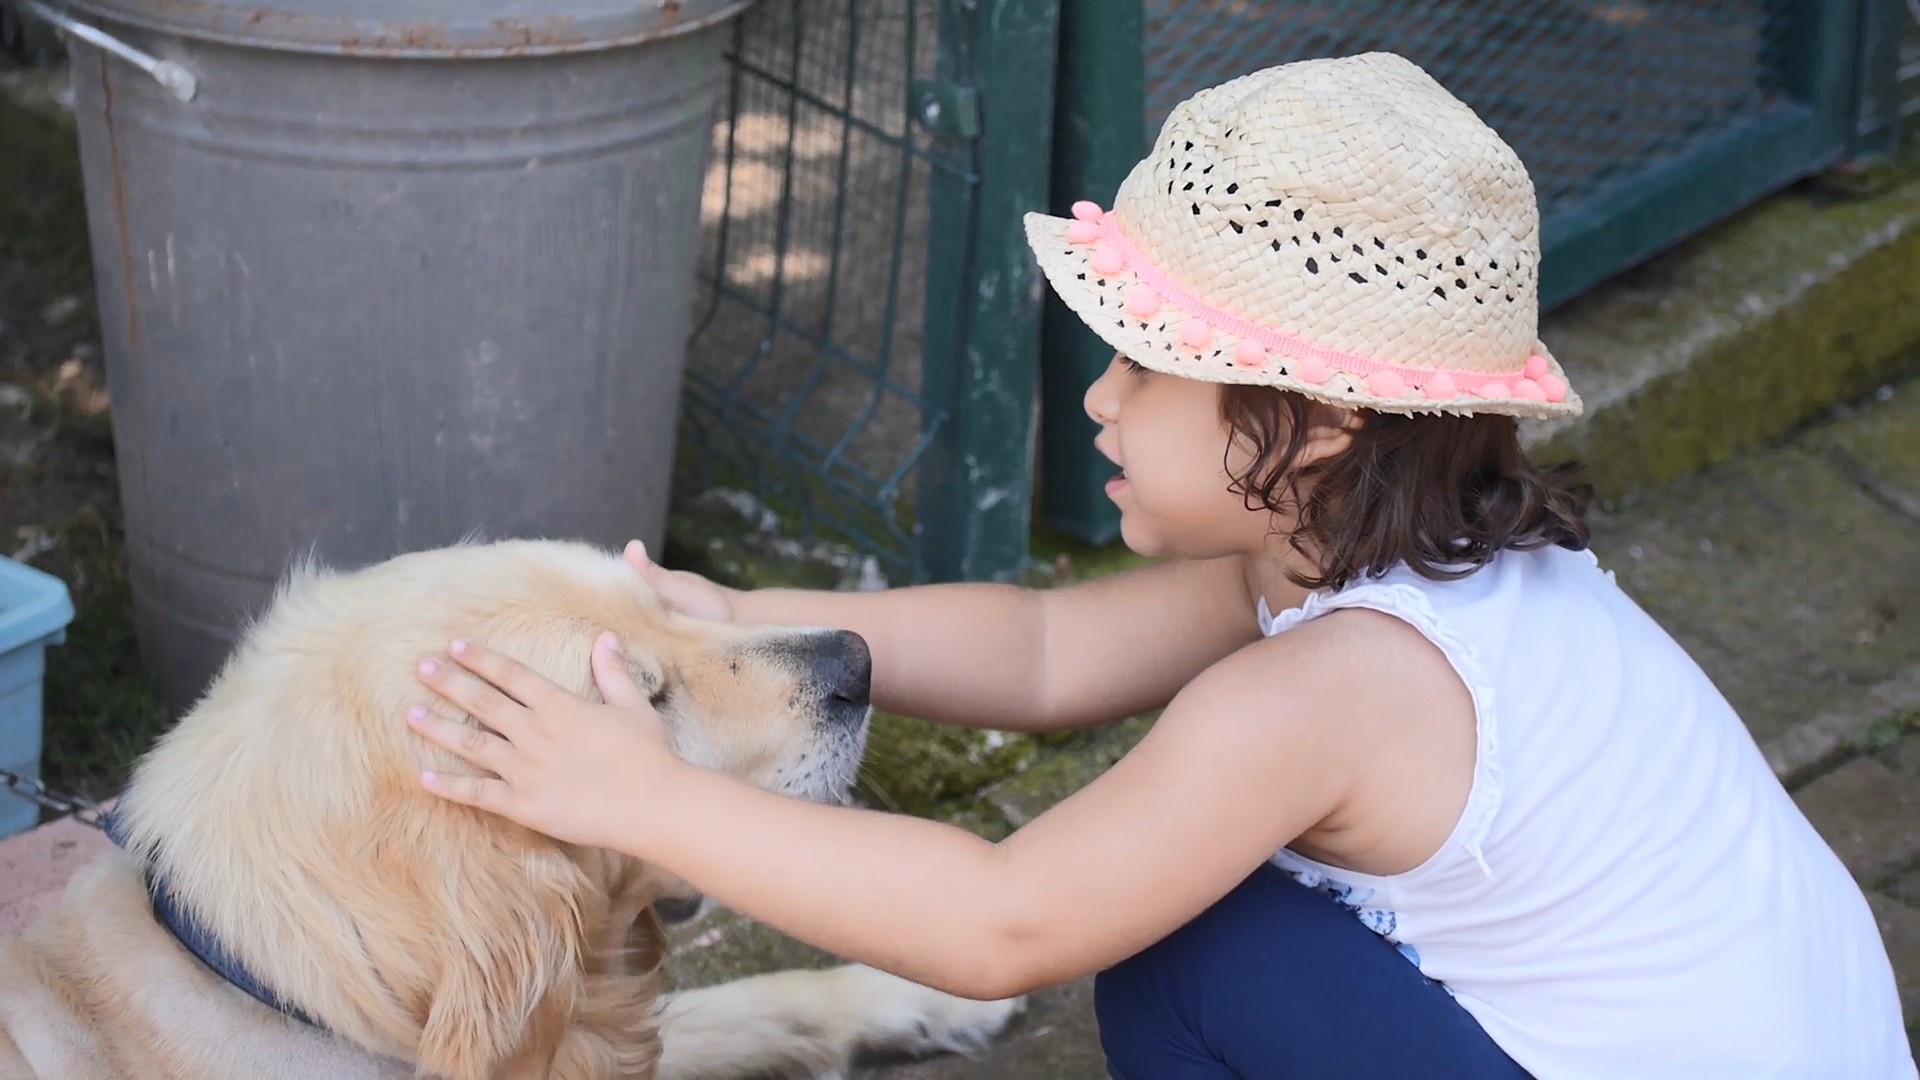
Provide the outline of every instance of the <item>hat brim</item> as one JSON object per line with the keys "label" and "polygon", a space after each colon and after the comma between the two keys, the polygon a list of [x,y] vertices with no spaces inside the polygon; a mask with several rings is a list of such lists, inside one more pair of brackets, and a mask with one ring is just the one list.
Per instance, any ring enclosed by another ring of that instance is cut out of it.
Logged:
{"label": "hat brim", "polygon": [[1337,406],[1394,413],[1497,414],[1526,418],[1571,417],[1582,412],[1582,401],[1567,382],[1564,370],[1541,343],[1535,351],[1547,361],[1550,373],[1569,388],[1558,402],[1514,395],[1494,396],[1461,394],[1445,401],[1432,400],[1414,389],[1397,398],[1373,394],[1362,379],[1336,371],[1324,383],[1312,384],[1296,376],[1285,354],[1270,355],[1260,367],[1243,366],[1234,362],[1236,339],[1224,333],[1213,333],[1207,346],[1197,349],[1181,342],[1181,327],[1187,316],[1170,303],[1150,317],[1144,320],[1127,312],[1125,279],[1105,277],[1092,267],[1093,247],[1069,241],[1070,219],[1030,212],[1024,216],[1025,234],[1037,261],[1055,293],[1095,333],[1116,350],[1146,368],[1179,377],[1216,383],[1272,386]]}

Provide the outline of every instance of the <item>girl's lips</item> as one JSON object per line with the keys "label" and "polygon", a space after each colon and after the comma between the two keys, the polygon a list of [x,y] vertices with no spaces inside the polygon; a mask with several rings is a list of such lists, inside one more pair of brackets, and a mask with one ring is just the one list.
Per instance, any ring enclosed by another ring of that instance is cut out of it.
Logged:
{"label": "girl's lips", "polygon": [[1122,471],[1109,480],[1105,486],[1106,495],[1112,496],[1127,485],[1128,481],[1125,472]]}

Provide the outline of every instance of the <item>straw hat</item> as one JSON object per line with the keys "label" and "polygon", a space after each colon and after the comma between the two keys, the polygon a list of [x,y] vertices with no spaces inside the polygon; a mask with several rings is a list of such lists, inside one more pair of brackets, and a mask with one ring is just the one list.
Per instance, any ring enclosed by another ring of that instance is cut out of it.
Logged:
{"label": "straw hat", "polygon": [[1278,65],[1201,91],[1172,110],[1150,154],[1123,180],[1111,211],[1078,202],[1072,219],[1028,214],[1027,237],[1053,289],[1106,342],[1144,367],[1190,379],[1275,386],[1333,404],[1392,412],[1498,413],[1530,417],[1576,415],[1582,409],[1561,368],[1537,338],[1538,214],[1532,181],[1514,152],[1468,108],[1414,64],[1395,54],[1375,53]]}

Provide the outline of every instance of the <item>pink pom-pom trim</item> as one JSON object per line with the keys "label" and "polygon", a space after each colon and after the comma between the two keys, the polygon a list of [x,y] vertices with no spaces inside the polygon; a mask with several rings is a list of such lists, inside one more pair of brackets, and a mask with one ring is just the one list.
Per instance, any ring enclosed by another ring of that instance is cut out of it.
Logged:
{"label": "pink pom-pom trim", "polygon": [[1382,398],[1397,399],[1405,396],[1407,388],[1403,379],[1393,372],[1382,370],[1367,376],[1366,383],[1371,393]]}
{"label": "pink pom-pom trim", "polygon": [[1130,273],[1138,279],[1127,291],[1124,308],[1136,318],[1147,319],[1161,312],[1163,303],[1172,305],[1183,317],[1178,334],[1181,345],[1197,350],[1208,348],[1218,332],[1234,337],[1233,364],[1254,369],[1265,365],[1268,352],[1279,353],[1286,361],[1285,369],[1305,384],[1322,385],[1336,371],[1363,381],[1372,395],[1397,400],[1416,392],[1431,401],[1448,401],[1463,393],[1489,399],[1518,397],[1524,400],[1564,401],[1571,391],[1544,354],[1529,355],[1520,374],[1448,370],[1385,362],[1315,344],[1247,320],[1192,295],[1134,247],[1118,227],[1113,214],[1090,200],[1074,202],[1066,236],[1074,244],[1095,245],[1088,264],[1104,279]]}

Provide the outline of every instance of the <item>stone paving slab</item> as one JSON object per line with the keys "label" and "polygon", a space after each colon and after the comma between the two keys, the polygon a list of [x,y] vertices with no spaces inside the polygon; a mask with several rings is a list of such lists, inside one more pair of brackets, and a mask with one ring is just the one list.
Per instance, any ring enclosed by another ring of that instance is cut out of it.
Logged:
{"label": "stone paving slab", "polygon": [[1920,1034],[1920,966],[1914,962],[1920,959],[1920,909],[1900,902],[1880,893],[1873,893],[1869,897],[1883,938],[1895,963],[1896,979],[1908,1025],[1910,1038]]}
{"label": "stone paving slab", "polygon": [[1784,731],[1761,745],[1776,774],[1792,789],[1839,764],[1858,749],[1859,740],[1870,736],[1877,725],[1886,725],[1891,719],[1920,717],[1920,662],[1916,662],[1871,689],[1861,699],[1827,710]]}
{"label": "stone paving slab", "polygon": [[61,819],[0,842],[0,936],[20,932],[56,900],[66,881],[84,862],[112,845],[101,831],[69,819]]}
{"label": "stone paving slab", "polygon": [[[1920,735],[1908,735],[1891,751],[1857,757],[1795,792],[1795,801],[1857,879],[1870,886],[1890,885],[1920,860]],[[1920,964],[1920,953],[1911,958]]]}
{"label": "stone paving slab", "polygon": [[1858,702],[1920,655],[1920,561],[1898,554],[1920,550],[1920,521],[1888,504],[1885,495],[1863,486],[1832,454],[1842,446],[1859,467],[1893,479],[1920,474],[1920,388],[1911,382],[1833,426],[1684,480],[1611,512],[1593,514],[1594,549],[1623,585],[1684,645],[1724,692],[1763,743],[1810,717]]}
{"label": "stone paving slab", "polygon": [[1894,968],[1911,1037],[1920,1056],[1920,728],[1911,709],[1885,718],[1877,730],[1889,732],[1894,744],[1869,749],[1796,791],[1795,798],[1812,823],[1869,891],[1869,899]]}
{"label": "stone paving slab", "polygon": [[1864,408],[1844,408],[1836,420],[1813,429],[1805,437],[1806,445],[1829,456],[1847,477],[1894,512],[1920,524],[1920,391],[1904,390],[1897,389]]}
{"label": "stone paving slab", "polygon": [[[1913,868],[1893,878],[1882,890],[1888,897],[1914,907],[1920,907],[1920,868]],[[1916,1015],[1916,1019],[1920,1019],[1920,1015]]]}

